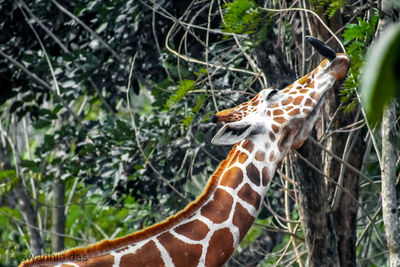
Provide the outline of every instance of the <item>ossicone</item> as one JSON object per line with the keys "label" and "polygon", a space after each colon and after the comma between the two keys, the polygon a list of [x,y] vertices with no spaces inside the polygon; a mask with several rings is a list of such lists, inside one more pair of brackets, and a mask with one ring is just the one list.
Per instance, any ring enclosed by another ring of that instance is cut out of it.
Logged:
{"label": "ossicone", "polygon": [[324,42],[314,37],[310,36],[306,36],[305,38],[307,41],[309,43],[315,48],[318,53],[326,58],[330,61],[334,60],[336,57],[336,52]]}

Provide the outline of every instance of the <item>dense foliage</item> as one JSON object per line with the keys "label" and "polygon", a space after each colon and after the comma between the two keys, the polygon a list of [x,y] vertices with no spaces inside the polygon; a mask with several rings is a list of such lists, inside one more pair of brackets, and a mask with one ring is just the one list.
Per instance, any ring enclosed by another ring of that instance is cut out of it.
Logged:
{"label": "dense foliage", "polygon": [[[264,9],[291,6],[287,1],[265,1],[239,0],[223,3],[219,1],[139,1],[131,0],[96,1],[18,1],[0,0],[0,113],[0,249],[0,264],[11,266],[32,254],[49,253],[127,234],[159,221],[178,211],[200,194],[210,175],[226,154],[229,148],[211,146],[210,141],[219,126],[208,122],[211,114],[239,103],[268,85],[287,84],[280,75],[269,75],[263,66],[267,62],[284,76],[299,76],[313,68],[319,60],[308,47],[303,47],[303,30],[323,38],[327,34],[314,19],[299,11],[283,12]],[[276,176],[256,224],[243,241],[231,265],[239,264],[249,249],[267,235],[275,237],[271,248],[262,252],[252,251],[252,256],[260,266],[269,266],[277,261],[281,264],[304,264],[307,258],[294,187],[281,176]],[[368,48],[374,38],[381,14],[375,1],[367,2],[356,10],[351,7],[360,5],[357,1],[313,1],[306,8],[314,9],[337,30],[352,60],[350,72],[341,92],[342,102],[337,112],[350,112],[359,108],[357,93],[359,78]],[[380,148],[369,146],[360,171],[371,179],[360,178],[358,203],[357,258],[365,266],[383,266],[387,257],[379,204],[379,167],[376,154]],[[57,208],[65,223],[62,232],[55,232],[53,214]],[[365,130],[364,119],[339,131]],[[55,245],[54,237],[61,239],[62,246]],[[340,16],[342,24],[336,24]],[[278,231],[287,235],[271,233]]]}

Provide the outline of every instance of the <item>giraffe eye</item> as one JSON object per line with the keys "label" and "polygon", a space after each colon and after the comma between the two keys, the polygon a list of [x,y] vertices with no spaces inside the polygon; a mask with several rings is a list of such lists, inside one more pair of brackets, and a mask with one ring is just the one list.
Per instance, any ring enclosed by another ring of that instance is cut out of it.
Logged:
{"label": "giraffe eye", "polygon": [[274,90],[270,91],[266,98],[268,100],[272,98],[272,96],[273,96],[278,93],[278,90],[276,89],[272,89]]}

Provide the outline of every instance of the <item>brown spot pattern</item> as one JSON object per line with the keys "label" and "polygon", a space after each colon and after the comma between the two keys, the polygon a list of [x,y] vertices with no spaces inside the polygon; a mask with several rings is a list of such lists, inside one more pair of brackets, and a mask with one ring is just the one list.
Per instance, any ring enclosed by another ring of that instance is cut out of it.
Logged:
{"label": "brown spot pattern", "polygon": [[292,105],[287,107],[286,106],[285,110],[288,111],[292,109],[294,107]]}
{"label": "brown spot pattern", "polygon": [[304,97],[303,96],[300,96],[296,97],[296,98],[293,102],[294,105],[300,105]]}
{"label": "brown spot pattern", "polygon": [[165,265],[161,257],[161,254],[158,249],[154,242],[155,241],[150,241],[147,243],[133,254],[128,254],[121,257],[120,265],[121,267],[126,266],[126,267],[133,266],[165,266]]}
{"label": "brown spot pattern", "polygon": [[232,167],[226,171],[221,180],[220,184],[224,186],[230,187],[234,189],[243,181],[243,174],[242,170],[238,167]]}
{"label": "brown spot pattern", "polygon": [[306,106],[310,106],[311,107],[313,103],[311,99],[309,98],[307,98],[304,105]]}
{"label": "brown spot pattern", "polygon": [[303,89],[301,90],[300,91],[301,94],[306,94],[308,91],[308,89]]}
{"label": "brown spot pattern", "polygon": [[284,106],[291,103],[292,102],[294,98],[290,96],[289,97],[281,101],[281,104]]}
{"label": "brown spot pattern", "polygon": [[216,189],[212,198],[212,201],[208,202],[201,210],[201,215],[208,218],[209,219],[215,223],[221,223],[225,221],[229,216],[230,211],[232,207],[233,199],[231,195],[225,191],[221,189]]}
{"label": "brown spot pattern", "polygon": [[271,132],[270,131],[269,136],[272,142],[274,142],[276,138],[274,134]]}
{"label": "brown spot pattern", "polygon": [[246,170],[247,175],[251,182],[258,186],[260,185],[260,173],[257,167],[252,163],[251,163],[247,165]]}
{"label": "brown spot pattern", "polygon": [[271,151],[269,155],[269,161],[274,161],[275,159],[274,151]]}
{"label": "brown spot pattern", "polygon": [[317,100],[318,100],[319,93],[318,95],[318,93],[314,91],[314,93],[313,91],[310,95],[312,99]]}
{"label": "brown spot pattern", "polygon": [[271,111],[269,109],[267,112],[267,116],[271,116]]}
{"label": "brown spot pattern", "polygon": [[262,176],[263,186],[266,186],[270,181],[270,179],[268,169],[267,167],[264,167],[262,171]]}
{"label": "brown spot pattern", "polygon": [[256,152],[255,157],[256,160],[261,162],[264,161],[265,157],[265,152],[259,150],[259,151]]}
{"label": "brown spot pattern", "polygon": [[254,217],[250,215],[246,209],[239,203],[237,203],[235,209],[235,211],[233,217],[233,224],[237,227],[239,228],[240,234],[240,241],[242,240],[253,223],[255,219]]}
{"label": "brown spot pattern", "polygon": [[177,233],[185,236],[193,240],[203,240],[209,231],[209,230],[208,226],[204,223],[198,220],[194,220],[179,226],[174,229]]}
{"label": "brown spot pattern", "polygon": [[285,149],[287,148],[287,142],[286,142],[290,135],[287,131],[284,130],[283,133],[280,138],[278,142],[278,147],[281,152]]}
{"label": "brown spot pattern", "polygon": [[276,133],[278,133],[280,128],[280,127],[274,124],[271,125],[273,131]]}
{"label": "brown spot pattern", "polygon": [[298,83],[304,85],[302,84],[307,84],[312,80],[309,78],[310,74],[307,74],[307,75],[303,77],[299,80],[298,79]]}
{"label": "brown spot pattern", "polygon": [[251,188],[249,184],[246,183],[241,189],[238,193],[238,195],[241,199],[255,207],[257,210],[259,207],[259,205],[261,200],[261,196],[255,191]]}
{"label": "brown spot pattern", "polygon": [[286,119],[283,117],[275,117],[274,120],[276,122],[282,124],[286,122]]}
{"label": "brown spot pattern", "polygon": [[307,85],[308,87],[313,88],[315,87],[315,82],[313,81]]}
{"label": "brown spot pattern", "polygon": [[242,145],[242,147],[248,151],[249,153],[253,153],[252,152],[254,148],[254,145],[252,141],[250,140],[246,140]]}
{"label": "brown spot pattern", "polygon": [[297,108],[293,110],[288,113],[289,116],[292,116],[300,114],[300,110],[301,109]]}
{"label": "brown spot pattern", "polygon": [[[168,232],[160,235],[158,239],[167,251],[171,258],[175,266],[178,267],[196,266],[200,258],[202,251],[202,245],[196,244],[188,244],[178,239]],[[141,266],[139,265],[131,265],[129,266]],[[152,253],[154,251],[148,250]],[[146,257],[143,258],[146,260]],[[148,265],[151,266],[153,265]]]}
{"label": "brown spot pattern", "polygon": [[229,167],[236,163],[236,159],[237,159],[240,153],[240,152],[241,151],[237,150],[232,157],[228,167]]}
{"label": "brown spot pattern", "polygon": [[242,164],[248,159],[248,155],[244,152],[242,152],[239,154],[238,161]]}
{"label": "brown spot pattern", "polygon": [[[233,244],[233,236],[228,228],[222,228],[224,229],[217,230],[212,236],[210,240],[206,255],[206,267],[212,267],[221,266],[227,261],[234,251]],[[186,266],[193,266],[198,265],[193,263]]]}
{"label": "brown spot pattern", "polygon": [[273,115],[276,115],[274,116],[278,115],[282,115],[283,114],[283,110],[281,109],[277,109],[273,111]]}

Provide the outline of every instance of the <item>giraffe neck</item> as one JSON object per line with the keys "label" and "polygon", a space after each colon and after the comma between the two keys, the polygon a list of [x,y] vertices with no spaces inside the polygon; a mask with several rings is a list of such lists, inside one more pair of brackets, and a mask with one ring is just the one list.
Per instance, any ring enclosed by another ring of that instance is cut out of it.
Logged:
{"label": "giraffe neck", "polygon": [[[256,140],[246,139],[233,147],[227,158],[222,162],[209,180],[208,184],[202,195],[182,211],[163,222],[139,232],[114,240],[106,240],[85,248],[74,249],[53,256],[51,264],[67,263],[71,259],[78,260],[83,259],[79,266],[102,263],[106,266],[154,266],[219,266],[228,260],[253,223],[269,186],[270,179],[274,173],[282,152],[272,149],[271,146]],[[49,263],[50,258],[43,257],[35,263],[45,262]]]}

